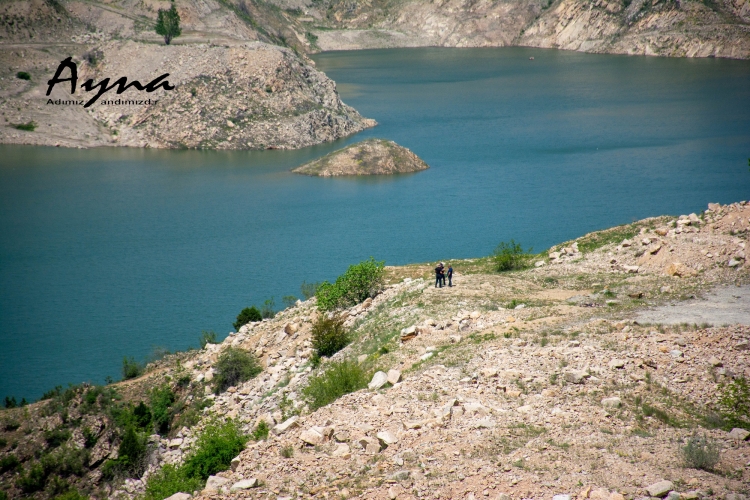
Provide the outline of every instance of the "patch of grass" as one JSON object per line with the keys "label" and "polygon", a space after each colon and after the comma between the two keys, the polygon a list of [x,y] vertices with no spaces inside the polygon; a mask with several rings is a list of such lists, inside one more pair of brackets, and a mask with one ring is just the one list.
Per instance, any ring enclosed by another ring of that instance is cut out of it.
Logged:
{"label": "patch of grass", "polygon": [[31,80],[31,76],[28,72],[20,71],[16,73],[16,78],[24,80],[29,81]]}
{"label": "patch of grass", "polygon": [[740,427],[750,429],[750,386],[746,378],[739,377],[726,384],[721,384],[719,388],[718,406],[725,421],[725,426],[728,430],[732,427]]}
{"label": "patch of grass", "polygon": [[229,387],[251,379],[261,373],[262,368],[255,356],[248,352],[237,348],[232,347],[225,349],[214,366],[215,373],[214,380],[215,385],[214,389],[217,394],[225,390]]}
{"label": "patch of grass", "polygon": [[16,124],[12,124],[13,128],[20,130],[27,131],[33,131],[36,129],[37,125],[33,120],[25,123]]}
{"label": "patch of grass", "polygon": [[704,435],[700,437],[696,434],[687,439],[686,445],[681,448],[681,456],[686,467],[711,471],[719,463],[721,450],[718,442]]}
{"label": "patch of grass", "polygon": [[520,244],[511,239],[509,243],[501,242],[494,251],[492,257],[494,261],[496,271],[501,272],[523,269],[530,266],[531,254],[532,250],[531,248],[525,253]]}
{"label": "patch of grass", "polygon": [[213,331],[202,331],[201,335],[199,340],[201,349],[205,348],[209,344],[217,344],[217,334]]}
{"label": "patch of grass", "polygon": [[647,403],[643,403],[641,406],[641,410],[644,416],[649,417],[655,418],[665,424],[669,425],[673,427],[679,427],[679,423],[670,415],[665,411],[657,407],[651,405]]}
{"label": "patch of grass", "polygon": [[344,361],[331,363],[323,373],[310,378],[308,384],[302,391],[313,411],[329,404],[344,395],[366,387],[369,381],[369,375],[358,363],[346,360]]}
{"label": "patch of grass", "polygon": [[330,357],[348,345],[350,341],[349,333],[345,327],[343,318],[335,314],[331,319],[324,314],[318,317],[317,321],[313,324],[311,332],[312,341],[312,345],[318,356],[323,356]]}
{"label": "patch of grass", "polygon": [[254,441],[258,441],[267,439],[269,434],[269,427],[265,420],[261,420],[253,431],[251,437]]}
{"label": "patch of grass", "polygon": [[284,458],[291,458],[294,454],[294,449],[292,445],[288,445],[283,447],[280,449],[280,455]]}
{"label": "patch of grass", "polygon": [[629,224],[601,231],[590,233],[578,239],[578,248],[581,253],[585,253],[593,251],[606,245],[612,243],[619,244],[622,240],[632,238],[639,233],[640,227],[635,224]]}

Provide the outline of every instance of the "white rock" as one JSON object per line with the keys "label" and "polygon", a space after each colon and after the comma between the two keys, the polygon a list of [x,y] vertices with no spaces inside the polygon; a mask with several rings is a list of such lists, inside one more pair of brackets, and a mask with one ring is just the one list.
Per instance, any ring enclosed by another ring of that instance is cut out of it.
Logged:
{"label": "white rock", "polygon": [[377,371],[374,375],[371,381],[368,385],[369,390],[377,390],[383,387],[388,381],[388,375],[382,371]]}
{"label": "white rock", "polygon": [[747,440],[750,436],[750,432],[744,429],[740,428],[733,428],[728,434],[729,439],[734,439],[742,441]]}
{"label": "white rock", "polygon": [[645,488],[651,497],[663,497],[667,495],[673,488],[673,483],[667,480],[663,480],[653,484],[652,484]]}
{"label": "white rock", "polygon": [[569,371],[564,374],[564,378],[567,382],[575,384],[582,384],[586,381],[584,380],[589,377],[588,373],[581,371]]}
{"label": "white rock", "polygon": [[275,426],[274,425],[274,430],[275,434],[279,435],[284,433],[291,428],[296,427],[300,424],[298,424],[299,416],[293,416],[285,421]]}
{"label": "white rock", "polygon": [[609,362],[609,365],[610,369],[623,369],[626,363],[626,360],[618,359],[614,359]]}
{"label": "white rock", "polygon": [[740,266],[741,264],[743,262],[734,258],[732,258],[728,261],[727,266],[731,268]]}
{"label": "white rock", "polygon": [[209,476],[206,483],[204,490],[209,491],[221,491],[219,490],[231,480],[218,476]]}
{"label": "white rock", "polygon": [[349,445],[345,443],[340,443],[337,447],[332,454],[334,457],[349,458],[351,457],[351,451]]}
{"label": "white rock", "polygon": [[401,375],[402,375],[400,371],[395,369],[392,369],[388,371],[387,376],[387,382],[393,385],[401,381]]}
{"label": "white rock", "polygon": [[604,398],[601,402],[604,407],[611,408],[620,408],[622,404],[621,399],[618,397],[613,397],[609,398]]}
{"label": "white rock", "polygon": [[708,361],[710,365],[715,367],[719,367],[723,366],[723,362],[714,356],[712,356]]}
{"label": "white rock", "polygon": [[233,484],[231,488],[230,487],[230,492],[232,492],[240,490],[244,490],[254,488],[258,486],[258,482],[257,478],[250,478],[248,479],[244,479]]}
{"label": "white rock", "polygon": [[390,431],[381,431],[376,434],[377,439],[383,444],[387,446],[398,442],[398,438]]}
{"label": "white rock", "polygon": [[165,500],[188,500],[193,497],[192,496],[192,495],[186,493],[180,492],[178,492],[166,498]]}
{"label": "white rock", "polygon": [[299,439],[308,444],[313,445],[319,445],[324,441],[324,437],[321,433],[314,429],[309,429],[300,433]]}
{"label": "white rock", "polygon": [[554,495],[552,500],[571,500],[571,495],[567,494],[557,494],[559,495]]}

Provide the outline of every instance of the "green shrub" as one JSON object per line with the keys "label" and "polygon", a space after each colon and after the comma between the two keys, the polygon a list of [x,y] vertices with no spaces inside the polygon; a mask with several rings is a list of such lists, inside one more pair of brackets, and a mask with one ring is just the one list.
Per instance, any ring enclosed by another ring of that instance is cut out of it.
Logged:
{"label": "green shrub", "polygon": [[200,345],[201,349],[205,348],[207,344],[217,344],[217,334],[213,331],[202,331],[200,339]]}
{"label": "green shrub", "polygon": [[173,406],[176,400],[176,395],[167,384],[153,388],[150,394],[150,403],[153,426],[155,431],[162,435],[166,435],[170,429],[170,425],[174,412]]}
{"label": "green shrub", "polygon": [[294,449],[292,445],[288,445],[283,447],[280,449],[280,455],[284,458],[291,458],[294,454]]}
{"label": "green shrub", "polygon": [[236,321],[233,324],[235,330],[239,330],[243,326],[248,323],[261,321],[263,318],[260,311],[254,306],[250,307],[247,307],[242,310],[237,317]]}
{"label": "green shrub", "polygon": [[287,295],[282,298],[282,302],[286,308],[290,308],[294,306],[298,300],[296,296],[292,295]]}
{"label": "green shrub", "polygon": [[67,429],[62,427],[58,427],[50,431],[45,431],[45,440],[50,448],[55,448],[61,445],[67,441],[71,436],[71,431]]}
{"label": "green shrub", "polygon": [[351,265],[343,275],[339,276],[333,284],[325,281],[320,285],[317,291],[318,308],[322,311],[329,311],[355,305],[365,300],[369,297],[373,297],[382,290],[384,283],[384,261],[377,262],[372,258],[355,265]]}
{"label": "green shrub", "polygon": [[190,478],[199,478],[205,481],[209,476],[228,469],[232,459],[243,450],[248,438],[242,434],[236,422],[230,421],[223,423],[214,422],[208,425],[198,439],[194,450],[187,458],[182,467],[186,476]]}
{"label": "green shrub", "polygon": [[231,386],[235,386],[256,376],[262,371],[261,367],[255,356],[241,349],[231,347],[224,350],[218,359],[214,367],[215,373],[214,377],[215,385],[215,391],[217,394],[225,390]]}
{"label": "green shrub", "polygon": [[308,300],[315,296],[321,284],[320,282],[310,283],[303,281],[300,286],[300,290],[304,300]]}
{"label": "green shrub", "polygon": [[71,489],[66,492],[53,498],[56,500],[89,500],[89,497],[81,494],[78,490]]}
{"label": "green shrub", "polygon": [[81,477],[85,472],[85,466],[88,461],[88,452],[85,450],[81,450],[73,447],[63,446],[48,454],[42,456],[40,460],[45,477],[47,477],[52,474],[56,474],[62,477],[67,477],[73,475]]}
{"label": "green shrub", "polygon": [[266,300],[262,306],[260,311],[262,318],[273,318],[275,315],[275,302],[273,296],[272,298]]}
{"label": "green shrub", "polygon": [[9,500],[7,493],[3,492],[5,491],[0,491],[0,500]]}
{"label": "green shrub", "polygon": [[150,427],[153,420],[153,416],[150,408],[142,400],[133,410],[133,419],[136,426],[141,429],[146,429]]}
{"label": "green shrub", "polygon": [[55,475],[51,475],[53,476],[48,477],[46,484],[46,493],[51,497],[55,497],[70,491],[70,484],[64,479]]}
{"label": "green shrub", "polygon": [[15,420],[9,420],[3,423],[3,430],[11,432],[17,430],[21,426],[20,422],[19,422]]}
{"label": "green shrub", "polygon": [[726,424],[726,428],[739,427],[750,429],[750,385],[745,377],[740,377],[733,380],[728,384],[721,384],[719,388],[719,396],[718,405]]}
{"label": "green shrub", "polygon": [[127,380],[136,378],[140,376],[143,372],[144,367],[139,363],[132,358],[123,357],[123,363],[122,368],[123,380]]}
{"label": "green shrub", "polygon": [[32,493],[44,489],[47,477],[41,463],[37,462],[31,465],[29,469],[18,477],[16,481],[16,486],[20,488],[25,493]]}
{"label": "green shrub", "polygon": [[329,318],[323,313],[313,325],[311,333],[312,339],[312,345],[318,356],[325,356],[329,357],[336,353],[348,345],[350,341],[349,333],[344,326],[344,319],[337,315]]}
{"label": "green shrub", "polygon": [[265,420],[261,420],[256,427],[252,433],[251,437],[254,441],[258,441],[267,439],[269,434],[269,427]]}
{"label": "green shrub", "polygon": [[310,378],[308,384],[302,391],[310,406],[313,411],[329,404],[344,395],[366,387],[369,380],[369,375],[357,362],[348,361],[332,362],[322,374]]}
{"label": "green shrub", "polygon": [[495,267],[498,272],[502,272],[521,269],[528,267],[532,250],[531,247],[525,254],[520,244],[515,243],[512,238],[509,243],[501,242],[494,251],[492,258],[495,264]]}
{"label": "green shrub", "polygon": [[146,486],[144,500],[162,500],[171,496],[178,492],[191,493],[196,490],[201,490],[205,484],[198,478],[190,478],[185,475],[182,468],[178,468],[171,464],[167,464],[159,471],[149,476]]}
{"label": "green shrub", "polygon": [[95,445],[98,440],[97,434],[88,427],[84,427],[82,430],[82,434],[84,438],[84,448],[91,448]]}
{"label": "green shrub", "polygon": [[118,460],[132,473],[136,475],[145,471],[144,464],[144,459],[147,453],[147,446],[145,436],[140,435],[133,426],[129,426],[126,431],[120,444],[118,452]]}
{"label": "green shrub", "polygon": [[17,72],[16,76],[18,79],[27,80],[27,81],[31,80],[31,76],[28,72],[20,71],[18,72]]}
{"label": "green shrub", "polygon": [[0,461],[0,474],[4,473],[10,470],[14,470],[19,467],[21,463],[15,455],[11,454],[3,457]]}
{"label": "green shrub", "polygon": [[11,125],[16,129],[26,131],[34,131],[37,125],[34,121],[30,121],[26,123],[15,124]]}
{"label": "green shrub", "polygon": [[7,446],[7,442],[8,443],[7,439],[0,437],[0,449],[6,448],[4,447]]}
{"label": "green shrub", "polygon": [[694,435],[688,439],[686,445],[680,449],[684,463],[686,467],[711,471],[718,463],[720,459],[720,447],[718,443],[709,437]]}

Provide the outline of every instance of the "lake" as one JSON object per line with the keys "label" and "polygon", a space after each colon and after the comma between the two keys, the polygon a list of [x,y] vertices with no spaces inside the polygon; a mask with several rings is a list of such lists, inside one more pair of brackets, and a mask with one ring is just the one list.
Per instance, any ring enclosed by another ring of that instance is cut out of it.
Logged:
{"label": "lake", "polygon": [[[391,265],[488,255],[499,242],[512,239],[538,251],[587,232],[655,215],[698,212],[709,202],[732,202],[750,198],[750,61],[700,60],[617,56],[522,48],[476,49],[421,48],[330,53],[315,56],[316,66],[336,81],[343,100],[380,125],[339,142],[295,151],[225,152],[134,150],[111,148],[81,150],[0,145],[0,394],[33,399],[57,384],[104,381],[105,377],[119,378],[123,356],[143,359],[157,347],[175,350],[197,345],[201,330],[213,330],[223,339],[241,308],[298,293],[301,282],[332,280],[350,265],[372,256]],[[421,173],[383,178],[325,179],[291,175],[290,168],[367,136],[387,138],[413,150],[432,167]]]}

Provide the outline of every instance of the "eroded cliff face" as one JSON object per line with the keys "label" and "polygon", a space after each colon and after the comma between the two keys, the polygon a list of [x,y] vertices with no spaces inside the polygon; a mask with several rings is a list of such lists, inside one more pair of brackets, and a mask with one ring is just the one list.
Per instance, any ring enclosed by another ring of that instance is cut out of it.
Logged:
{"label": "eroded cliff face", "polygon": [[360,131],[375,124],[373,120],[365,119],[340,100],[333,81],[295,56],[290,50],[258,42],[251,42],[230,47],[190,46],[156,46],[130,42],[124,44],[112,42],[103,47],[107,57],[91,71],[100,76],[128,74],[144,82],[163,72],[170,72],[170,82],[178,87],[173,91],[161,93],[158,104],[151,106],[95,106],[94,115],[112,131],[114,142],[120,145],[176,148],[227,149],[292,149],[334,140]]}
{"label": "eroded cliff face", "polygon": [[322,23],[339,30],[314,31],[318,38],[317,44],[324,50],[431,45],[436,46],[469,47],[519,45],[593,52],[674,56],[748,58],[750,53],[749,1],[727,0],[717,2],[684,0],[562,0],[548,2],[544,0],[488,1],[459,0],[409,1],[403,3],[373,2],[354,4],[340,0],[332,0],[325,9],[310,5],[310,12],[319,16]]}

